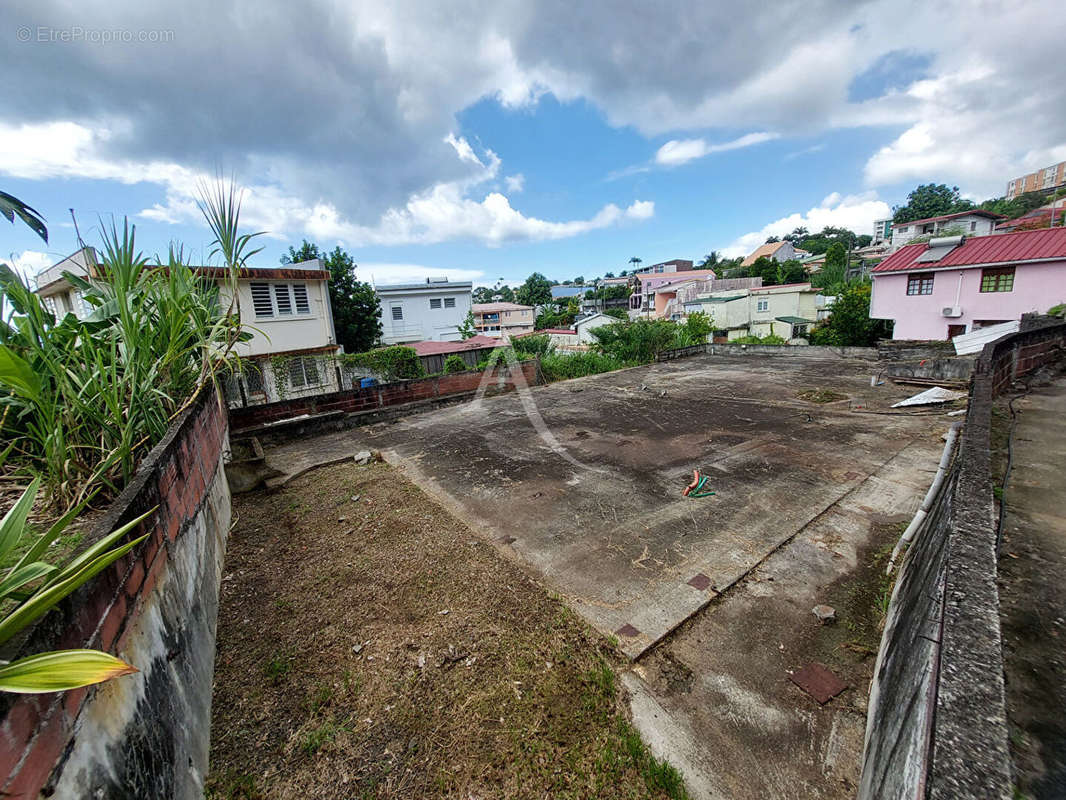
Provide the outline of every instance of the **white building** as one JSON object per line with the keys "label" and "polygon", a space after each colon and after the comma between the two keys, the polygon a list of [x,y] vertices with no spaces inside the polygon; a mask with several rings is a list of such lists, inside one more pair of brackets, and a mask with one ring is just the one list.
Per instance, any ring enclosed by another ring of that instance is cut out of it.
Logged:
{"label": "white building", "polygon": [[711,317],[715,331],[725,331],[729,340],[751,335],[761,337],[776,335],[788,340],[805,338],[809,329],[819,318],[819,291],[806,282],[749,289],[729,290],[701,295],[683,303],[686,314],[701,311]]}
{"label": "white building", "polygon": [[[338,351],[328,288],[329,273],[318,259],[278,268],[248,268],[240,271],[237,283],[237,303],[241,320],[252,338],[237,345],[236,352],[243,359],[242,374],[231,383],[230,402],[258,403],[337,390],[339,386],[336,370],[322,356],[331,356]],[[64,276],[64,272],[92,280],[96,276],[94,251],[86,247],[38,274],[37,292],[48,309],[60,316],[70,312],[82,319],[93,311]],[[196,266],[190,269],[220,285],[219,304],[225,310],[231,300],[224,268]],[[274,376],[274,366],[284,369],[284,374]]]}
{"label": "white building", "polygon": [[460,327],[472,310],[472,282],[449,282],[446,278],[436,279],[428,279],[423,283],[378,286],[375,290],[378,296],[382,314],[381,319],[383,328],[382,343],[389,345],[418,341],[461,341]]}
{"label": "white building", "polygon": [[1005,219],[1005,216],[982,210],[969,211],[895,224],[891,227],[891,248],[893,252],[918,237],[929,236],[954,235],[958,234],[972,237],[992,234],[997,223]]}

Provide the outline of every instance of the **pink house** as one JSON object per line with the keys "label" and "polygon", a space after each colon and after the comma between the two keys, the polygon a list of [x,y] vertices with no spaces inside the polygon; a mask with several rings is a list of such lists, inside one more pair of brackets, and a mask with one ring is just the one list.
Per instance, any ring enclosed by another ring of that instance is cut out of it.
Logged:
{"label": "pink house", "polygon": [[640,286],[630,297],[630,316],[635,317],[643,315],[652,316],[658,316],[662,314],[670,298],[667,293],[658,294],[656,290],[661,290],[669,284],[680,284],[695,280],[713,279],[717,276],[713,269],[703,269],[699,270],[688,270],[678,273],[640,274],[635,276]]}
{"label": "pink house", "polygon": [[1066,227],[976,237],[950,237],[902,247],[872,269],[873,284],[870,311],[871,318],[894,320],[894,339],[944,340],[990,325],[1018,319],[1026,312],[1046,312],[1050,307],[1066,301]]}

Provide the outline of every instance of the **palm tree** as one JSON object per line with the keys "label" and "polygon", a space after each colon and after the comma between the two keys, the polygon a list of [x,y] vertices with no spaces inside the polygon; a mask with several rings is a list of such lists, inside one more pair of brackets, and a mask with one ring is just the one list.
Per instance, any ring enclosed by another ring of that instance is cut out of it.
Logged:
{"label": "palm tree", "polygon": [[632,264],[634,267],[634,271],[642,263],[642,259],[634,256],[630,258],[628,263]]}
{"label": "palm tree", "polygon": [[712,251],[711,253],[707,254],[699,265],[700,268],[705,269],[711,269],[718,265],[720,260],[720,255],[718,251]]}
{"label": "palm tree", "polygon": [[38,212],[18,199],[0,190],[0,213],[13,224],[16,215],[46,242],[48,241],[48,232],[42,217]]}

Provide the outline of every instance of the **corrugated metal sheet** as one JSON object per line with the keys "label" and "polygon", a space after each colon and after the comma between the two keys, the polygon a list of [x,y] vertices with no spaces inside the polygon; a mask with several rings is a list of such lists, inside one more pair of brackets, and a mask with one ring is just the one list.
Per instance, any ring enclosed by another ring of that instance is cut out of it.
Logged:
{"label": "corrugated metal sheet", "polygon": [[[1002,263],[1016,263],[1060,258],[1066,260],[1066,226],[1032,231],[1026,231],[970,238],[936,263],[937,268]],[[929,267],[916,261],[927,248],[926,243],[905,246],[873,268],[872,273],[896,272]]]}
{"label": "corrugated metal sheet", "polygon": [[963,355],[977,353],[983,349],[984,345],[1019,330],[1021,323],[1017,320],[977,329],[965,334],[953,337],[952,341],[957,355]]}

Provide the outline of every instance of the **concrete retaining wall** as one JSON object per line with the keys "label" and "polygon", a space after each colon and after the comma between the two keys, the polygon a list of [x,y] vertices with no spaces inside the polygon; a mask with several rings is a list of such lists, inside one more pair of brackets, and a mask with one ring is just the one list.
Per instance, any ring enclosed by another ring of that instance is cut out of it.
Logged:
{"label": "concrete retaining wall", "polygon": [[[485,376],[483,372],[472,371],[450,375],[397,382],[230,410],[230,416],[234,436],[246,435],[269,436],[282,430],[278,423],[305,424],[296,418],[322,416],[322,423],[330,422],[324,416],[332,414],[334,418],[377,411],[396,406],[410,406],[397,414],[412,413],[439,405],[440,400],[447,402],[467,396],[477,390]],[[514,389],[516,378],[511,376],[509,366],[496,366],[491,376],[490,393]],[[529,385],[537,385],[540,381],[539,362],[532,360],[521,363],[522,380]],[[382,420],[360,417],[359,425]],[[310,425],[313,420],[304,420]]]}
{"label": "concrete retaining wall", "polygon": [[715,355],[764,355],[826,359],[859,359],[874,360],[878,358],[878,352],[876,348],[854,347],[832,347],[808,345],[770,345],[710,343],[663,351],[657,357],[658,362],[705,353]]}
{"label": "concrete retaining wall", "polygon": [[138,668],[141,672],[94,687],[70,692],[35,695],[0,695],[0,789],[5,798],[201,798],[208,762],[210,711],[220,573],[230,521],[230,496],[222,465],[227,433],[227,413],[213,392],[205,392],[176,421],[163,441],[152,450],[131,482],[92,530],[91,541],[156,506],[159,510],[140,527],[150,537],[128,556],[76,592],[40,621],[16,655],[70,647],[90,647],[112,652]]}
{"label": "concrete retaining wall", "polygon": [[996,396],[1010,388],[1011,382],[1052,361],[1061,359],[1066,347],[1066,325],[1036,318],[1023,319],[1022,330],[986,346],[976,363],[971,384],[969,409],[951,474],[935,502],[926,526],[918,533],[903,562],[888,614],[871,693],[860,799],[929,798],[936,800],[1011,797],[1012,787],[1005,702],[997,584],[996,524],[990,467],[991,410]]}

